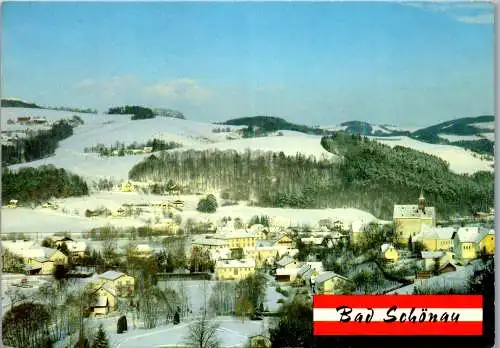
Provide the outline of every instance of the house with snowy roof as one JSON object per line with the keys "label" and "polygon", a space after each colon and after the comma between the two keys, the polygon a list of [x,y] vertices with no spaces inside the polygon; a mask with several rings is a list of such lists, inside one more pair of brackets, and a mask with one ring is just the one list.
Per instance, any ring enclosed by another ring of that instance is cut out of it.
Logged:
{"label": "house with snowy roof", "polygon": [[340,294],[344,293],[345,288],[350,286],[354,283],[350,279],[340,275],[334,272],[328,271],[319,274],[314,281],[314,285],[315,293],[320,294]]}
{"label": "house with snowy roof", "polygon": [[59,250],[40,246],[35,241],[2,241],[2,247],[8,250],[13,254],[23,259],[25,265],[25,269],[28,274],[39,274],[48,275],[53,273],[56,264],[61,264],[66,265],[68,262],[68,257]]}
{"label": "house with snowy roof", "polygon": [[395,247],[391,244],[387,243],[384,243],[381,247],[381,254],[383,259],[387,261],[397,261],[399,258],[399,254]]}
{"label": "house with snowy roof", "polygon": [[476,226],[469,226],[467,227],[461,227],[453,234],[454,248],[455,254],[458,259],[465,260],[472,260],[478,258],[483,252],[487,255],[494,255],[495,247],[495,230]]}
{"label": "house with snowy roof", "polygon": [[275,246],[272,241],[262,240],[257,240],[255,247],[247,247],[243,248],[244,255],[255,260],[257,268],[262,267],[264,263],[272,264],[278,259],[287,254],[289,250],[279,247]]}
{"label": "house with snowy roof", "polygon": [[94,285],[92,290],[93,294],[92,302],[90,305],[91,315],[96,316],[101,316],[106,315],[111,312],[115,310],[116,306],[117,294],[116,290],[111,284],[107,283],[99,283]]}
{"label": "house with snowy roof", "polygon": [[297,273],[297,279],[303,284],[307,284],[311,283],[312,284],[315,280],[315,279],[320,273],[324,272],[324,270],[322,262],[305,262],[300,268]]}
{"label": "house with snowy roof", "polygon": [[445,250],[451,251],[454,247],[453,239],[453,235],[457,228],[453,227],[432,227],[427,225],[423,225],[421,231],[412,237],[412,245],[418,242],[422,243],[425,249],[430,251]]}
{"label": "house with snowy roof", "polygon": [[197,247],[205,250],[210,249],[229,248],[228,243],[226,239],[216,238],[214,238],[215,234],[207,234],[205,235],[198,235],[194,236],[191,240],[191,244],[192,248]]}
{"label": "house with snowy roof", "polygon": [[455,253],[448,251],[421,251],[421,257],[424,261],[424,271],[433,271],[436,267],[436,263],[440,267],[450,262],[455,263]]}
{"label": "house with snowy roof", "polygon": [[421,232],[423,225],[428,225],[434,227],[436,226],[436,211],[434,207],[427,207],[425,204],[425,199],[422,191],[418,201],[418,205],[394,205],[393,220],[395,227],[396,236],[401,244],[405,245],[409,244],[410,238]]}
{"label": "house with snowy roof", "polygon": [[247,258],[247,259],[236,260],[232,259],[226,260],[220,260],[216,261],[214,270],[215,270],[216,279],[221,280],[241,280],[255,273],[255,260]]}
{"label": "house with snowy roof", "polygon": [[98,274],[96,278],[101,280],[102,283],[108,284],[114,288],[119,295],[128,295],[133,291],[134,287],[135,279],[132,277],[122,272],[111,270],[109,270],[99,275]]}
{"label": "house with snowy roof", "polygon": [[228,232],[221,233],[217,233],[213,234],[212,238],[226,241],[227,244],[230,249],[235,249],[247,247],[254,247],[257,239],[256,232],[254,231],[243,229],[239,229]]}
{"label": "house with snowy roof", "polygon": [[296,278],[301,265],[299,262],[288,255],[285,255],[284,257],[276,262],[277,267],[276,270],[276,279],[281,282],[293,282]]}
{"label": "house with snowy roof", "polygon": [[356,220],[351,223],[351,225],[349,231],[349,235],[350,239],[353,244],[357,244],[361,242],[364,236],[365,221],[361,220]]}

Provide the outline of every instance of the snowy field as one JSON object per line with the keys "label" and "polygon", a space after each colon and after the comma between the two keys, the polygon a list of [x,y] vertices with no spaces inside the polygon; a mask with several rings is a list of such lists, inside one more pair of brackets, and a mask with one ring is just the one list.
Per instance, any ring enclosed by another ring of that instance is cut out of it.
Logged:
{"label": "snowy field", "polygon": [[385,144],[392,147],[397,146],[401,146],[406,147],[439,157],[448,162],[451,171],[460,174],[472,174],[479,171],[495,171],[491,166],[495,163],[493,161],[483,160],[474,156],[472,152],[456,146],[433,144],[422,142],[406,137],[388,137],[388,139],[376,137],[368,137],[376,140],[381,143]]}
{"label": "snowy field", "polygon": [[459,141],[469,141],[478,140],[482,139],[482,137],[475,135],[461,135],[443,134],[438,134],[439,137],[443,139],[445,139],[452,142]]}
{"label": "snowy field", "polygon": [[11,168],[49,164],[64,168],[88,179],[108,178],[120,180],[127,179],[129,170],[148,155],[136,155],[132,156],[100,158],[97,154],[83,152],[85,148],[102,144],[110,146],[118,142],[128,145],[134,142],[143,143],[154,138],[177,142],[184,146],[176,151],[195,149],[199,150],[216,148],[221,150],[232,149],[243,151],[247,149],[278,152],[282,151],[288,155],[295,155],[300,152],[307,156],[315,156],[319,158],[333,158],[334,156],[322,148],[320,142],[321,137],[308,135],[300,133],[283,131],[284,136],[273,136],[247,139],[227,140],[226,136],[231,133],[214,133],[212,129],[221,128],[229,128],[233,131],[243,128],[239,126],[225,126],[164,117],[157,117],[153,119],[131,121],[128,115],[86,114],[38,109],[8,108],[2,108],[2,122],[6,124],[7,119],[15,119],[20,116],[43,116],[50,120],[69,118],[73,115],[78,115],[84,120],[84,124],[74,129],[74,135],[60,142],[54,156],[29,163],[11,166]]}
{"label": "snowy field", "polygon": [[476,123],[470,124],[470,125],[480,129],[495,130],[495,122],[478,122],[480,123]]}
{"label": "snowy field", "polygon": [[146,204],[150,202],[182,199],[185,203],[183,211],[172,210],[175,215],[179,214],[184,222],[190,217],[198,221],[204,220],[215,222],[225,217],[240,218],[244,221],[248,221],[254,216],[266,215],[284,225],[308,225],[314,228],[321,219],[329,219],[341,221],[347,226],[355,220],[362,220],[366,222],[377,221],[376,217],[367,212],[353,208],[321,209],[296,209],[251,207],[243,204],[218,208],[216,212],[211,214],[198,212],[196,209],[200,196],[196,195],[164,196],[137,193],[112,192],[99,192],[86,197],[74,197],[56,200],[60,209],[55,210],[38,207],[34,209],[26,208],[18,208],[14,209],[2,208],[1,229],[5,233],[37,232],[41,233],[68,232],[84,232],[90,229],[110,225],[118,227],[138,227],[146,225],[150,221],[154,221],[155,217],[162,217],[162,210],[143,206],[144,212],[136,218],[130,217],[96,217],[88,218],[84,216],[86,208],[92,210],[102,206],[114,212],[123,204]]}
{"label": "snowy field", "polygon": [[[105,327],[111,348],[156,348],[171,345],[177,345],[186,344],[185,340],[189,332],[189,325],[195,322],[195,319],[188,319],[177,325],[163,325],[151,330],[138,329],[134,329],[131,323],[131,317],[129,314],[128,319],[128,331],[122,334],[116,334],[116,325],[117,319],[108,320],[104,319],[96,321],[105,323]],[[261,321],[251,321],[247,319],[243,321],[240,319],[232,317],[216,317],[215,322],[219,324],[217,335],[222,348],[237,347],[244,347],[248,342],[249,337],[262,333],[268,326],[268,317]]]}

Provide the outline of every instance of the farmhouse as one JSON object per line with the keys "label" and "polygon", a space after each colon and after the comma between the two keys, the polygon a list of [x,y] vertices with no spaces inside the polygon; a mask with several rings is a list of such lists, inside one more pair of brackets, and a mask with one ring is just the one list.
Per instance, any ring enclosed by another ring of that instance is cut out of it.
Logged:
{"label": "farmhouse", "polygon": [[322,262],[305,262],[307,263],[303,264],[297,273],[297,279],[303,283],[304,284],[312,284],[320,273],[324,272],[323,266]]}
{"label": "farmhouse", "polygon": [[422,231],[422,225],[428,225],[434,227],[436,226],[436,212],[434,207],[425,207],[425,199],[422,191],[417,205],[395,205],[394,208],[393,220],[395,225],[397,240],[402,244],[407,245],[411,238]]}
{"label": "farmhouse", "polygon": [[255,273],[255,261],[252,259],[243,259],[241,260],[220,260],[216,262],[215,267],[215,271],[216,279],[221,280],[240,280],[245,278],[250,275]]}

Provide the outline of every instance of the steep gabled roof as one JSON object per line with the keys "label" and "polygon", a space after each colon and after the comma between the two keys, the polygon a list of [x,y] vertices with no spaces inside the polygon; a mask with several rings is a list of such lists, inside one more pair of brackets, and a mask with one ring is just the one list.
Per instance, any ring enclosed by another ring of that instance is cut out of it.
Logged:
{"label": "steep gabled roof", "polygon": [[320,284],[330,279],[338,277],[339,278],[346,281],[351,281],[350,279],[340,275],[334,272],[328,271],[320,274],[315,278],[315,282],[316,284]]}
{"label": "steep gabled roof", "polygon": [[283,267],[295,261],[294,259],[287,255],[285,256],[277,262],[277,265]]}
{"label": "steep gabled roof", "polygon": [[109,270],[99,275],[99,277],[109,280],[113,280],[113,281],[121,277],[126,275],[126,274],[121,272],[112,270]]}

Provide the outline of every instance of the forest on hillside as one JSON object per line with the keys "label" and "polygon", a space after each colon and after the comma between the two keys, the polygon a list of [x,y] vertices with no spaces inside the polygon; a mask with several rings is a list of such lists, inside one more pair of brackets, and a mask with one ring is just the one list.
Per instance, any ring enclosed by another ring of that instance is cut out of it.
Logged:
{"label": "forest on hillside", "polygon": [[19,138],[15,140],[13,144],[9,145],[2,144],[2,166],[28,162],[44,158],[54,154],[58,146],[58,142],[73,135],[73,128],[79,124],[83,124],[83,121],[78,116],[74,116],[71,121],[63,120],[58,121],[52,125],[50,129],[36,132],[30,134],[25,138]]}
{"label": "forest on hillside", "polygon": [[445,217],[458,213],[465,214],[488,209],[493,206],[493,173],[480,172],[470,176],[451,173],[447,163],[439,158],[399,146],[393,148],[360,136],[337,132],[333,136],[323,137],[321,143],[326,150],[341,156],[339,161],[322,160],[302,155],[286,156],[282,153],[251,151],[240,153],[234,150],[219,150],[163,152],[149,157],[133,167],[129,173],[130,179],[141,181],[152,180],[159,182],[173,181],[185,187],[186,192],[202,192],[208,190],[221,190],[229,200],[250,200],[257,206],[303,208],[339,208],[348,207],[366,210],[380,218],[392,219],[393,204],[414,204],[423,188],[428,204],[436,207],[438,216]]}
{"label": "forest on hillside", "polygon": [[125,106],[112,107],[108,109],[108,114],[117,114],[132,115],[130,120],[150,119],[155,117],[153,110],[149,108],[138,106],[131,106],[127,105]]}
{"label": "forest on hillside", "polygon": [[31,167],[21,168],[16,171],[12,171],[7,168],[3,169],[2,174],[2,203],[5,203],[12,199],[17,199],[20,205],[33,202],[38,203],[54,198],[63,198],[67,197],[88,195],[89,190],[85,181],[80,177],[74,174],[68,172],[62,168],[57,168],[52,165],[44,165],[36,168]]}

